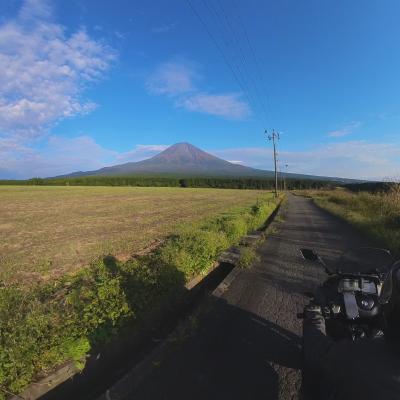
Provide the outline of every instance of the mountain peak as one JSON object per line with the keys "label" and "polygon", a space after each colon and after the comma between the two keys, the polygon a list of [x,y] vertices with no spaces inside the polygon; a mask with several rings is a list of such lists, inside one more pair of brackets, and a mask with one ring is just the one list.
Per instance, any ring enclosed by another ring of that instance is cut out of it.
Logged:
{"label": "mountain peak", "polygon": [[167,163],[175,162],[184,163],[195,164],[206,161],[215,160],[216,158],[191,144],[186,142],[177,143],[169,147],[165,150],[152,158],[153,160],[160,161],[169,162]]}
{"label": "mountain peak", "polygon": [[203,152],[202,150],[195,146],[190,143],[186,142],[178,142],[180,143],[176,143],[168,147],[165,151],[194,151]]}
{"label": "mountain peak", "polygon": [[174,144],[168,147],[171,148],[179,148],[188,147],[192,147],[196,148],[195,146],[188,142],[179,142]]}

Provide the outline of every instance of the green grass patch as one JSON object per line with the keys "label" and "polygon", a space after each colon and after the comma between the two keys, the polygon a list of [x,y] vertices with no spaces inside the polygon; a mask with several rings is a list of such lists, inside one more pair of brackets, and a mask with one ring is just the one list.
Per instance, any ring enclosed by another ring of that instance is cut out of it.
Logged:
{"label": "green grass patch", "polygon": [[[80,369],[84,368],[86,357],[93,348],[101,347],[120,332],[125,327],[146,318],[149,312],[160,304],[165,304],[183,292],[184,285],[195,276],[206,273],[216,260],[221,252],[238,242],[241,236],[261,226],[276,208],[276,202],[269,193],[264,200],[251,207],[242,207],[210,219],[183,227],[170,237],[153,253],[120,263],[112,255],[93,263],[73,276],[64,276],[60,279],[28,287],[5,283],[0,289],[0,386],[14,393],[19,393],[30,383],[45,375],[66,361],[74,361]],[[255,259],[251,249],[243,255],[243,267]]]}
{"label": "green grass patch", "polygon": [[255,262],[259,260],[259,256],[258,256],[255,248],[253,247],[244,247],[241,251],[237,266],[240,268],[248,268]]}
{"label": "green grass patch", "polygon": [[316,204],[345,220],[367,235],[378,244],[389,249],[396,254],[400,254],[400,185],[393,185],[388,191],[375,193],[363,192],[354,193],[343,189],[328,191],[308,191],[305,193],[313,198]]}

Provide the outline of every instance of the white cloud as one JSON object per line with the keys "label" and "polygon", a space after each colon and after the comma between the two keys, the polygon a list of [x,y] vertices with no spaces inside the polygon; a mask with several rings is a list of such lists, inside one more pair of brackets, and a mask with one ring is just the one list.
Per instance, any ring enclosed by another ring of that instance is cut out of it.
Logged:
{"label": "white cloud", "polygon": [[146,87],[149,93],[157,95],[164,95],[174,100],[174,105],[192,112],[198,112],[225,118],[239,120],[244,119],[251,114],[249,105],[241,99],[241,94],[237,93],[206,93],[198,89],[196,83],[201,78],[194,65],[190,63],[181,61],[171,61],[159,65],[156,69],[149,77],[146,83]]}
{"label": "white cloud", "polygon": [[159,153],[169,147],[168,145],[142,145],[140,144],[135,146],[135,148],[127,152],[119,153],[116,157],[116,161],[121,162],[125,162],[140,161],[153,156]]}
{"label": "white cloud", "polygon": [[117,38],[121,40],[126,39],[126,37],[127,35],[117,30],[114,33]]}
{"label": "white cloud", "polygon": [[155,27],[151,29],[151,32],[154,33],[159,34],[168,32],[172,30],[176,27],[177,24],[175,23],[169,23],[171,24],[166,24]]}
{"label": "white cloud", "polygon": [[0,87],[0,135],[18,138],[23,142],[43,135],[48,127],[61,119],[88,113],[97,106],[92,102],[82,99],[82,93],[87,84],[101,78],[116,56],[114,51],[102,42],[91,39],[83,29],[67,36],[63,27],[51,21],[51,9],[48,2],[43,0],[25,0],[16,19],[0,25]]}
{"label": "white cloud", "polygon": [[146,87],[149,92],[153,94],[162,95],[174,96],[193,91],[194,89],[194,84],[193,82],[197,75],[192,67],[181,62],[166,62],[157,67],[148,79],[146,83]]}
{"label": "white cloud", "polygon": [[341,137],[346,136],[350,134],[357,128],[361,126],[361,122],[359,121],[353,121],[351,122],[343,127],[343,128],[333,131],[329,132],[327,135],[331,137]]}
{"label": "white cloud", "polygon": [[180,105],[190,111],[200,112],[227,118],[230,119],[243,119],[250,115],[250,110],[248,105],[240,99],[238,94],[224,94],[220,95],[204,94],[195,94],[184,99],[179,102]]}
{"label": "white cloud", "polygon": [[15,178],[22,179],[34,177],[45,177],[58,175],[72,172],[80,170],[88,170],[97,169],[109,164],[111,162],[115,161],[116,152],[104,148],[98,144],[91,138],[87,136],[82,136],[74,138],[69,138],[57,136],[50,136],[42,145],[40,150],[22,146],[18,142],[11,139],[4,139],[6,142],[6,146],[0,140],[0,178]]}
{"label": "white cloud", "polygon": [[141,151],[152,151],[159,152],[163,151],[169,147],[169,145],[144,145],[140,144],[136,146],[137,149]]}
{"label": "white cloud", "polygon": [[38,19],[47,19],[51,17],[52,11],[51,7],[48,1],[44,0],[25,0],[22,5],[20,9],[19,14],[20,19],[26,21]]}

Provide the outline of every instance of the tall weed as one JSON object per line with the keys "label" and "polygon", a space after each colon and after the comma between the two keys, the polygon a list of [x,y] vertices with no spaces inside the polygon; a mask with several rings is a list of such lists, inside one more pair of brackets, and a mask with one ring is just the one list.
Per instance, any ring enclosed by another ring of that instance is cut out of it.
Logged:
{"label": "tall weed", "polygon": [[400,185],[392,185],[389,191],[378,193],[361,192],[355,193],[346,190],[318,191],[312,191],[307,193],[322,207],[343,218],[370,236],[381,246],[388,247],[394,252],[400,254]]}

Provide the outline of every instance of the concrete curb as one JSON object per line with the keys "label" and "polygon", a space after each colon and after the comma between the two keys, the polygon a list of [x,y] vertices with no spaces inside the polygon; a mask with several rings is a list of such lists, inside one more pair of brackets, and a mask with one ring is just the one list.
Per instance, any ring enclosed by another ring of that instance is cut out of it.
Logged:
{"label": "concrete curb", "polygon": [[238,267],[234,267],[234,268],[228,275],[212,293],[215,296],[221,298],[227,290],[231,284],[236,278],[240,273],[241,271]]}
{"label": "concrete curb", "polygon": [[[226,291],[227,291],[229,287],[236,278],[242,271],[239,267],[235,266],[220,284],[215,289],[212,293],[215,297],[221,298]],[[251,241],[258,241],[264,237],[264,233],[270,226],[274,221],[276,216],[280,210],[283,203],[285,199],[282,199],[277,206],[264,225],[261,231],[256,231],[258,232],[252,234],[245,237],[251,239]]]}

